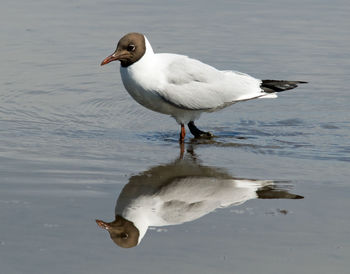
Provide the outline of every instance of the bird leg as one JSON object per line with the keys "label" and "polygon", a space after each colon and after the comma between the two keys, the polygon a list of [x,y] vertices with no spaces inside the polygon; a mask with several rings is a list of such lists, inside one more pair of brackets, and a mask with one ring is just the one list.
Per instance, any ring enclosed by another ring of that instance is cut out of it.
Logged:
{"label": "bird leg", "polygon": [[185,133],[186,135],[185,130],[184,124],[181,124],[181,129],[179,142],[181,143],[179,144],[183,144],[184,143]]}
{"label": "bird leg", "polygon": [[193,121],[190,121],[188,124],[189,129],[192,134],[196,138],[208,138],[213,137],[213,134],[209,132],[205,132],[201,130],[196,127]]}
{"label": "bird leg", "polygon": [[185,145],[183,141],[181,144],[181,141],[179,145],[180,147],[180,154],[179,158],[181,161],[184,157],[185,151]]}

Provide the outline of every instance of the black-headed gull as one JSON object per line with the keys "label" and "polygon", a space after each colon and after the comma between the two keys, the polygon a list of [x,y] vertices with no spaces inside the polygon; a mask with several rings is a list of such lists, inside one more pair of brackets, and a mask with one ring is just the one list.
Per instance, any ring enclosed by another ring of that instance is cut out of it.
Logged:
{"label": "black-headed gull", "polygon": [[172,116],[181,126],[180,143],[184,143],[185,131],[184,124],[187,124],[191,133],[196,137],[212,137],[211,133],[202,131],[195,126],[194,122],[202,112],[213,112],[224,108],[237,102],[258,98],[273,98],[277,97],[275,93],[295,88],[300,83],[307,83],[300,81],[268,80],[261,80],[240,72],[232,71],[221,71],[209,65],[183,55],[164,53],[155,53],[146,37],[139,33],[128,33],[120,39],[115,52],[102,61],[101,66],[116,60],[121,61],[120,72],[123,83],[127,91],[138,103],[151,110]]}
{"label": "black-headed gull", "polygon": [[177,225],[195,220],[219,208],[239,205],[251,199],[302,199],[302,196],[290,193],[284,188],[288,187],[271,180],[260,180],[235,178],[221,169],[199,164],[192,157],[178,160],[166,165],[156,166],[140,174],[132,176],[119,195],[115,209],[115,220],[111,222],[105,222],[101,220],[96,220],[97,224],[108,231],[113,241],[118,245],[125,248],[133,247],[139,244],[150,227],[160,227],[172,225]]}

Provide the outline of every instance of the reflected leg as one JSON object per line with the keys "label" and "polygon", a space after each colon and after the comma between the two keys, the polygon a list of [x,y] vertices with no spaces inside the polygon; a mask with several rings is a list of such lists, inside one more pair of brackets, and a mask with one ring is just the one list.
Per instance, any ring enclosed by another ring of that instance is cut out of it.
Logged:
{"label": "reflected leg", "polygon": [[185,133],[186,135],[185,130],[184,124],[181,124],[181,129],[179,143],[180,141],[180,144],[184,143]]}

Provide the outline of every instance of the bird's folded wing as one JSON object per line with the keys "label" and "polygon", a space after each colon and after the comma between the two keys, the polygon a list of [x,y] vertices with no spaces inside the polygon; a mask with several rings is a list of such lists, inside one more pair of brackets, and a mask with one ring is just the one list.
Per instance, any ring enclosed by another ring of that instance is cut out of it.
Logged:
{"label": "bird's folded wing", "polygon": [[212,110],[220,108],[238,101],[251,99],[259,97],[263,95],[260,85],[261,81],[246,74],[230,71],[220,71],[199,61],[185,57],[179,58],[175,58],[165,69],[166,83],[158,93],[165,101],[180,108],[192,110]]}

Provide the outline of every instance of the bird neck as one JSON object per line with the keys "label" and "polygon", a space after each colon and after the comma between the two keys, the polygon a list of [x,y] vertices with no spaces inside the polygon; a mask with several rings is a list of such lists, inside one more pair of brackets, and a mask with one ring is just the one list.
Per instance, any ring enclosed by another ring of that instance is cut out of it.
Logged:
{"label": "bird neck", "polygon": [[144,55],[144,56],[149,55],[154,55],[154,53],[153,49],[151,45],[146,37],[147,36],[144,36],[145,40],[146,47],[146,51]]}

